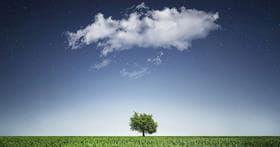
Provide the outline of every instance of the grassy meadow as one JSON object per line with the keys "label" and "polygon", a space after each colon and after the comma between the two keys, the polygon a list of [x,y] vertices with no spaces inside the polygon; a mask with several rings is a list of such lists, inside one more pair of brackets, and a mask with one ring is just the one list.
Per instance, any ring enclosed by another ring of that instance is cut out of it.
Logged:
{"label": "grassy meadow", "polygon": [[29,136],[19,136],[15,137],[0,137],[0,146],[9,147],[15,147],[19,146],[30,147],[37,147],[44,146],[59,147],[63,146],[70,147],[80,146],[97,147],[173,147],[171,146],[180,147],[280,147],[280,137],[194,137],[186,137],[174,136],[170,137],[166,136],[159,136],[137,137],[104,137],[100,137],[78,136],[47,136],[43,137]]}

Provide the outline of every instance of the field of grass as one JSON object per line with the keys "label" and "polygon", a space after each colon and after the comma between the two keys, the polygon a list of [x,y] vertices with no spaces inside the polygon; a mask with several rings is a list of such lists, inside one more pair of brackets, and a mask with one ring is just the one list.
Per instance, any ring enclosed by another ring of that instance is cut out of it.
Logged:
{"label": "field of grass", "polygon": [[27,136],[25,137],[0,137],[0,146],[8,146],[6,147],[15,146],[37,147],[44,146],[49,146],[53,147],[58,146],[73,146],[106,147],[112,147],[110,146],[117,147],[169,147],[173,146],[180,147],[188,147],[186,146],[193,147],[280,147],[280,137],[178,137],[163,137],[165,136],[159,137],[86,137],[81,136],[75,137],[63,137],[65,136],[57,137],[56,136],[50,137],[31,137]]}

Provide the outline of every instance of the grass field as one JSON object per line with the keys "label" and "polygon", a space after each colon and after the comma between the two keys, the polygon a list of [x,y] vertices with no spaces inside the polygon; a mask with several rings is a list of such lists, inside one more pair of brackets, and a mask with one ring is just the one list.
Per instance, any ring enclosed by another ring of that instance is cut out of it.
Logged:
{"label": "grass field", "polygon": [[44,146],[76,146],[109,147],[113,146],[114,147],[169,147],[174,146],[179,147],[183,146],[196,147],[242,147],[280,147],[280,137],[178,137],[132,137],[79,137],[63,137],[65,136],[57,137],[31,137],[27,136],[25,137],[0,137],[0,146],[8,146],[6,147],[15,146],[37,147]]}

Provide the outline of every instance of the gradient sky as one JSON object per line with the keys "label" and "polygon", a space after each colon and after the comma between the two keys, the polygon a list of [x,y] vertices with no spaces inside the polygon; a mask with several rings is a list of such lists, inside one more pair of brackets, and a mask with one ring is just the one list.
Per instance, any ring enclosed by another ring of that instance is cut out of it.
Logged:
{"label": "gradient sky", "polygon": [[[206,1],[192,0],[176,1],[172,0],[162,1],[93,1],[88,0],[78,1],[65,1],[47,0],[41,1],[21,0],[0,1],[0,135],[139,135],[129,130],[129,118],[134,111],[151,113],[159,124],[158,131],[155,135],[280,135],[280,39],[280,3],[276,0],[222,0]],[[213,13],[218,12],[220,18],[215,22],[221,27],[217,30],[210,32],[206,38],[194,40],[191,47],[187,50],[181,51],[174,49],[152,48],[135,48],[128,50],[113,52],[110,56],[111,64],[98,70],[92,68],[101,61],[100,50],[93,43],[74,50],[68,47],[66,32],[74,32],[92,23],[96,14],[101,12],[106,18],[110,16],[116,19],[121,19],[128,9],[143,2],[153,10],[161,10],[165,7],[172,7],[179,8],[184,5],[187,9],[194,9]],[[145,67],[149,68],[139,78],[129,78],[122,73],[123,68],[128,72],[141,70]],[[145,61],[158,55],[163,52],[160,65],[150,65]]]}

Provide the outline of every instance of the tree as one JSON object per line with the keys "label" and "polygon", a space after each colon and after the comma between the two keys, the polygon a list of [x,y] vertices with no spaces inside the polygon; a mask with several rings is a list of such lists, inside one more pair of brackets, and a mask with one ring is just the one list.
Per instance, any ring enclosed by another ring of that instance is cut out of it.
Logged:
{"label": "tree", "polygon": [[133,116],[130,119],[130,124],[131,130],[140,132],[141,134],[142,132],[142,136],[145,136],[145,133],[147,133],[151,134],[156,132],[157,130],[157,122],[156,122],[153,120],[152,115],[143,113],[140,113],[134,112]]}

